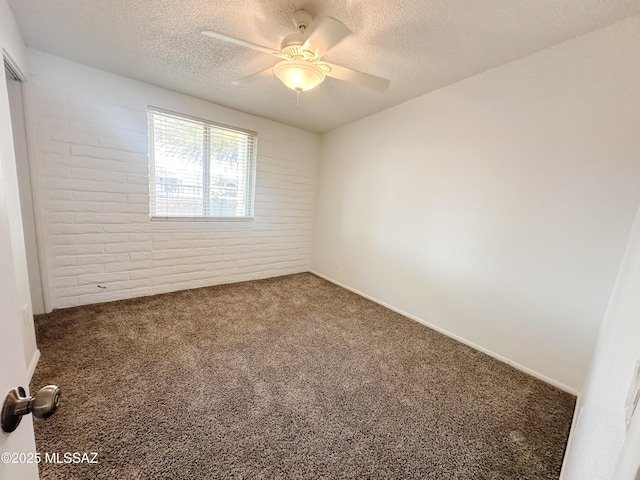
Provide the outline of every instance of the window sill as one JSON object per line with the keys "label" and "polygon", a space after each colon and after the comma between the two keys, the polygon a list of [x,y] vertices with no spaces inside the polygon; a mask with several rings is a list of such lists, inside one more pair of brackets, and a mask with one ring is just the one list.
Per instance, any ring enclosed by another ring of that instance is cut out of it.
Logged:
{"label": "window sill", "polygon": [[178,216],[150,216],[150,221],[173,222],[173,221],[180,222],[249,222],[253,222],[255,217],[221,217],[189,216],[180,217]]}

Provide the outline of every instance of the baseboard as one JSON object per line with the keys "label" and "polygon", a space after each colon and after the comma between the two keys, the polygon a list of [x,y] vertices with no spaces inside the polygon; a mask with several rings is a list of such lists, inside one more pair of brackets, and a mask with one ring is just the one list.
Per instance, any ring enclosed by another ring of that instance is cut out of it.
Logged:
{"label": "baseboard", "polygon": [[28,381],[30,382],[34,373],[40,357],[40,353],[39,349],[36,349],[28,366],[27,375]]}
{"label": "baseboard", "polygon": [[490,356],[519,370],[575,396],[579,393],[577,390],[507,358],[448,331],[423,319],[388,304],[378,299],[329,277],[314,270],[310,269],[311,273],[326,280],[372,301],[423,325],[447,336],[466,345]]}

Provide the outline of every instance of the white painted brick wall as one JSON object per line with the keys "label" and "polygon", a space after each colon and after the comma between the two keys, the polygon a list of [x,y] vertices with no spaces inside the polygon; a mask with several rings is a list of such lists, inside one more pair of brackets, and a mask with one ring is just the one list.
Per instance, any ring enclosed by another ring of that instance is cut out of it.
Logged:
{"label": "white painted brick wall", "polygon": [[[41,209],[37,213],[38,221],[43,224],[47,274],[49,279],[51,308],[60,308],[306,271],[309,267],[317,164],[319,156],[319,136],[314,134],[231,110],[209,103],[31,50],[29,56],[32,77],[27,90],[32,108],[34,156]],[[259,135],[256,179],[255,218],[250,222],[192,221],[150,221],[148,204],[147,109],[148,104],[256,131]]]}

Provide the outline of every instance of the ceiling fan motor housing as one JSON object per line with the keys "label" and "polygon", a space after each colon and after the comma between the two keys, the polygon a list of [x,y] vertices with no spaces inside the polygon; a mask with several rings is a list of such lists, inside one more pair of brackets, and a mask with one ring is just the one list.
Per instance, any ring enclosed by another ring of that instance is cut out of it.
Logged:
{"label": "ceiling fan motor housing", "polygon": [[306,32],[313,20],[313,18],[309,12],[305,10],[299,10],[293,13],[293,23],[298,31],[285,36],[281,42],[281,51],[292,58],[297,59],[307,58],[311,52],[309,52],[305,55],[301,48],[309,37],[310,36]]}
{"label": "ceiling fan motor housing", "polygon": [[281,51],[286,54],[294,57],[299,53],[300,47],[304,44],[308,37],[309,36],[301,33],[292,33],[284,37],[281,42]]}

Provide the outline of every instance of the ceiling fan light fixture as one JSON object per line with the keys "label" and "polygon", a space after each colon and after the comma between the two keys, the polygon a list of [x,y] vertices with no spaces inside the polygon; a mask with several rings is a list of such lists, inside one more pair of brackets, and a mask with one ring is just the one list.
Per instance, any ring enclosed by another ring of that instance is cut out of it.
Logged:
{"label": "ceiling fan light fixture", "polygon": [[325,77],[325,71],[317,65],[301,60],[282,60],[273,67],[273,72],[279,80],[289,88],[298,92],[306,91],[315,87],[324,81]]}

